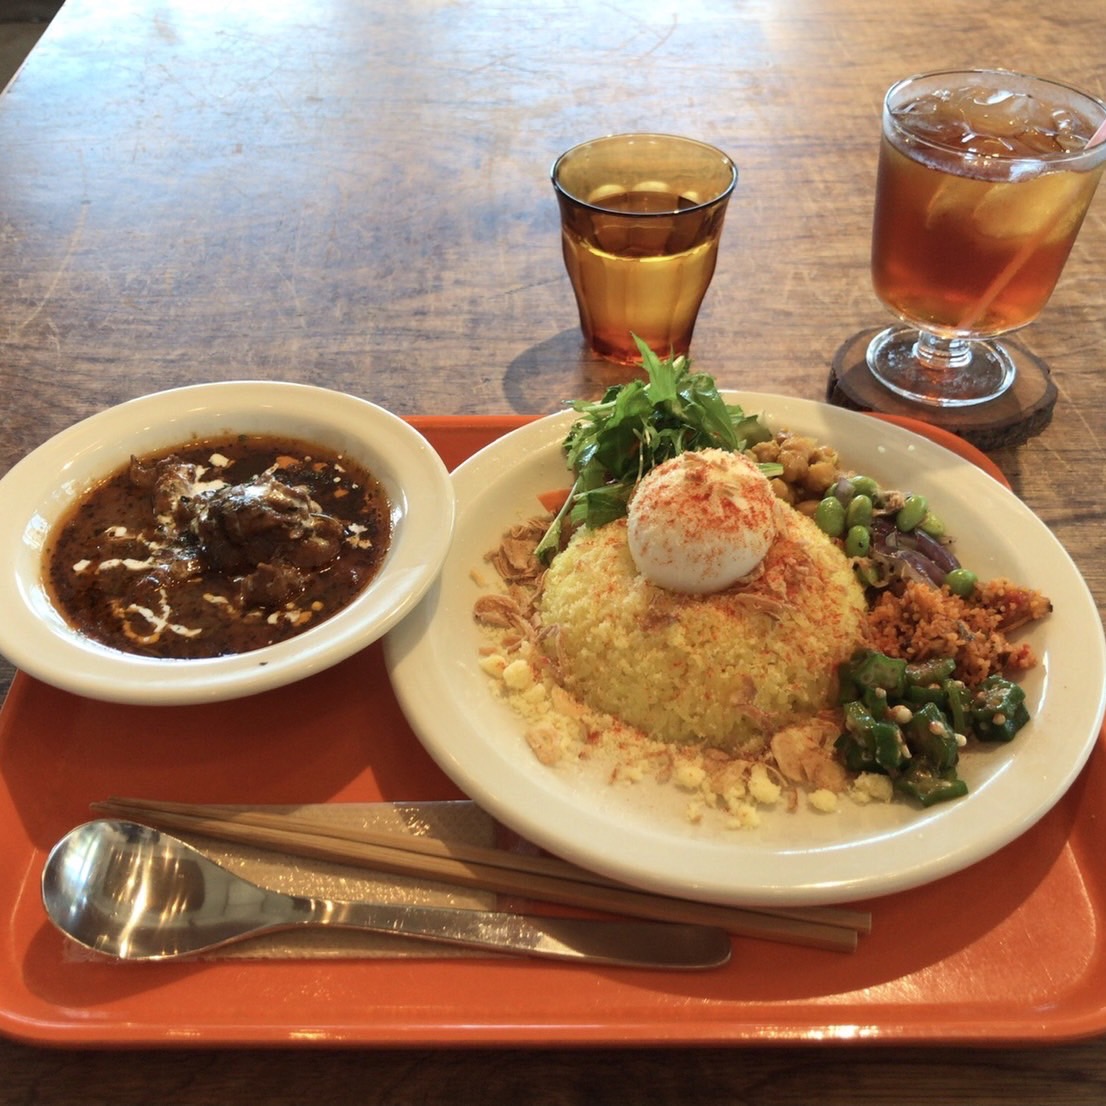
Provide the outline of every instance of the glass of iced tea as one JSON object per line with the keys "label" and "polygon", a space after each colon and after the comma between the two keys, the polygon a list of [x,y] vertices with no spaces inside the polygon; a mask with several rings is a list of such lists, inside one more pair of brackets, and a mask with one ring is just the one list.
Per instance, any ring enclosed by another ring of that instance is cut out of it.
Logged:
{"label": "glass of iced tea", "polygon": [[738,177],[733,160],[714,147],[692,139],[649,133],[610,135],[577,145],[558,157],[551,174],[560,209],[564,259],[577,302],[584,339],[601,357],[623,364],[640,364],[642,358],[633,339],[635,335],[660,356],[687,353],[700,306],[714,273],[725,212]]}
{"label": "glass of iced tea", "polygon": [[1106,117],[1106,106],[1094,97],[1058,83],[1003,70],[933,72],[901,81],[889,88],[884,101],[871,257],[874,289],[883,303],[904,322],[879,333],[867,348],[867,365],[876,378],[898,395],[933,406],[954,407],[980,403],[1000,396],[1015,380],[1015,361],[997,337],[1033,322],[1047,302],[1063,268],[1106,163],[1106,142],[1091,142]]}

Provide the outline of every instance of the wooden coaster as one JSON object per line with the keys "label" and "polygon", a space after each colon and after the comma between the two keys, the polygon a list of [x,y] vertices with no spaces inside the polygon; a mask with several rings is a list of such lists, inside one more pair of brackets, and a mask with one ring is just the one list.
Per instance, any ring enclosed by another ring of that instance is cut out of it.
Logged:
{"label": "wooden coaster", "polygon": [[856,334],[840,347],[834,357],[827,387],[827,402],[856,410],[871,410],[911,417],[931,423],[958,435],[984,451],[1020,445],[1041,432],[1050,423],[1058,392],[1046,364],[1018,343],[1004,340],[1004,344],[1016,362],[1016,377],[1008,391],[994,400],[974,406],[959,408],[936,408],[908,401],[894,394],[871,375],[865,357],[869,342],[881,328],[872,328]]}

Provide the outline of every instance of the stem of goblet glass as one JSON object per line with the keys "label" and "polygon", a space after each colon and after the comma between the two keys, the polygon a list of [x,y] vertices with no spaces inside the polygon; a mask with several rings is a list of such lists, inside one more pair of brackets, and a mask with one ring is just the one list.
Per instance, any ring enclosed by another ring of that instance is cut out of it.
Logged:
{"label": "stem of goblet glass", "polygon": [[971,362],[972,353],[969,341],[964,339],[946,339],[921,329],[914,349],[914,353],[919,362],[928,370],[938,373],[942,373],[963,368]]}

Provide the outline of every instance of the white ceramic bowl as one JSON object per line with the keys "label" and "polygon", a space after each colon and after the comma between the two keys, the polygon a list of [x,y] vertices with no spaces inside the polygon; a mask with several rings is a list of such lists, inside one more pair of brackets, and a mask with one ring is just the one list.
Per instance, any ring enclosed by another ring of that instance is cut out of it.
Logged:
{"label": "white ceramic bowl", "polygon": [[[145,396],[97,414],[59,433],[17,463],[0,482],[0,652],[19,668],[49,684],[93,699],[140,704],[188,704],[237,698],[293,682],[339,662],[373,642],[403,618],[436,579],[450,546],[454,517],[454,495],[446,467],[426,440],[405,422],[377,405],[336,391],[290,383],[245,381],[196,385]],[[138,657],[97,643],[71,628],[53,605],[43,581],[43,551],[52,526],[89,487],[112,473],[130,458],[199,437],[227,432],[267,433],[303,439],[344,453],[368,469],[383,485],[391,502],[393,533],[388,553],[376,577],[345,609],[292,639],[248,653],[208,659],[167,660]]]}

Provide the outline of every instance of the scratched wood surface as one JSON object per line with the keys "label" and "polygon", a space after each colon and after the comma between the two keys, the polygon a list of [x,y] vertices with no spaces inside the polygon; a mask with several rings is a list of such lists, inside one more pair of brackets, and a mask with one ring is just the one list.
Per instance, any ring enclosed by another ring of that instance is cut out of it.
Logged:
{"label": "scratched wood surface", "polygon": [[[150,391],[194,382],[249,377],[315,382],[369,398],[399,413],[552,412],[565,398],[595,394],[613,375],[582,352],[560,249],[547,169],[561,148],[602,131],[661,130],[691,134],[726,148],[741,166],[714,282],[700,317],[692,355],[724,385],[821,399],[834,349],[855,331],[884,321],[868,281],[867,254],[881,93],[894,78],[923,69],[993,63],[1059,77],[1106,95],[1100,0],[1005,0],[998,10],[947,0],[691,0],[603,5],[565,0],[329,0],[68,1],[0,102],[0,471],[77,418]],[[115,1103],[427,1101],[833,1103],[931,1100],[994,1103],[1106,1101],[1106,1042],[1034,1050],[882,1050],[494,1051],[61,1053],[0,1041],[0,1102]],[[994,455],[1016,490],[1059,535],[1106,610],[1104,414],[1106,199],[1098,197],[1050,307],[1023,337],[1052,367],[1060,398],[1052,425],[1026,445]]]}

